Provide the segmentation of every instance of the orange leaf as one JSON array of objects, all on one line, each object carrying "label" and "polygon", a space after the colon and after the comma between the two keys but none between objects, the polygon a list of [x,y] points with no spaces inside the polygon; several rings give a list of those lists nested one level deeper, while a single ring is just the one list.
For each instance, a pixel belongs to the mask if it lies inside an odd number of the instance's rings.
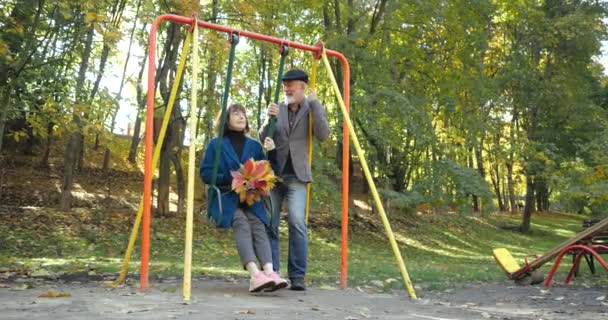
[{"label": "orange leaf", "polygon": [[243,166],[243,175],[246,177],[248,177],[252,175],[252,173],[256,166],[253,160],[253,158],[252,158],[248,160],[247,160]]}]

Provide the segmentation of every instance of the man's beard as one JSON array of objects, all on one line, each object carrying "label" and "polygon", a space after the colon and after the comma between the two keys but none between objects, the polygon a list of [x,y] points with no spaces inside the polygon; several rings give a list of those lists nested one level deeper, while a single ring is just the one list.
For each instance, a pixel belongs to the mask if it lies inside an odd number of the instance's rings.
[{"label": "man's beard", "polygon": [[296,102],[296,97],[292,95],[291,96],[285,95],[284,96],[284,100],[286,103],[287,104],[292,104]]}]

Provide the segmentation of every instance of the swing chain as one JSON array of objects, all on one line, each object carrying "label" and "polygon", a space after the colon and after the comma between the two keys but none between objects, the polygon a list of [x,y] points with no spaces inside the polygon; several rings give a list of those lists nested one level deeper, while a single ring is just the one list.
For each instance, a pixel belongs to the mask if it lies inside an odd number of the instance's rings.
[{"label": "swing chain", "polygon": [[238,32],[232,32],[230,33],[229,42],[231,43],[238,44],[240,36]]}]

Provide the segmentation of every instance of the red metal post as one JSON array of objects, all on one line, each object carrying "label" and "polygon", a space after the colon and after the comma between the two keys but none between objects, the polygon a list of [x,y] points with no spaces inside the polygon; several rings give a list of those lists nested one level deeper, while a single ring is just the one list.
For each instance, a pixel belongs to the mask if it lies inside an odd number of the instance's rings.
[{"label": "red metal post", "polygon": [[[148,87],[146,117],[144,165],[144,201],[142,223],[141,263],[140,288],[145,290],[148,286],[148,267],[149,263],[151,210],[152,178],[153,123],[155,88],[155,72],[156,34],[159,24],[164,21],[170,21],[191,25],[196,22],[194,18],[170,14],[164,14],[156,18],[150,30],[148,69]],[[342,248],[341,271],[341,287],[346,288],[347,268],[348,217],[348,196],[349,140],[348,129],[344,123],[343,132],[343,151],[342,214]],[[196,23],[201,27],[227,33],[236,33],[240,36],[277,44],[312,52],[319,53],[320,47],[300,43],[260,34],[198,20]],[[347,109],[349,111],[350,89],[350,71],[347,59],[339,52],[325,49],[326,54],[337,58],[341,61],[344,73],[343,88],[344,101]]]},{"label": "red metal post", "polygon": [[156,34],[158,25],[169,17],[159,16],[155,20],[151,28],[149,39],[148,80],[147,103],[145,129],[144,169],[144,187],[143,202],[142,225],[141,252],[140,289],[143,290],[148,287],[148,277],[149,255],[150,244],[151,204],[152,187],[151,185],[152,179],[153,129],[154,104],[155,92],[155,65],[156,43]]},{"label": "red metal post", "polygon": [[[342,290],[347,287],[348,259],[348,227],[349,205],[349,161],[350,157],[349,144],[349,131],[345,120],[343,122],[343,137],[342,170],[342,209],[341,228],[342,232],[341,259],[341,274],[340,281]],[[349,114],[350,83],[350,71],[348,61],[342,56],[338,57],[342,63],[344,73],[343,86],[343,94],[345,106]],[[345,113],[344,117],[348,117],[349,115]]]}]

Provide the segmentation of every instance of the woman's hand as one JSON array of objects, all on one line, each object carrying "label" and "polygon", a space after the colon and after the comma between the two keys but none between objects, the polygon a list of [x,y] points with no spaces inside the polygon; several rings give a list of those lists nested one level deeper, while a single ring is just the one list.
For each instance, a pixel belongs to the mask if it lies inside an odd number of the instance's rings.
[{"label": "woman's hand", "polygon": [[275,149],[276,147],[274,142],[272,138],[268,137],[266,137],[263,144],[264,148],[268,151],[271,151]]}]

